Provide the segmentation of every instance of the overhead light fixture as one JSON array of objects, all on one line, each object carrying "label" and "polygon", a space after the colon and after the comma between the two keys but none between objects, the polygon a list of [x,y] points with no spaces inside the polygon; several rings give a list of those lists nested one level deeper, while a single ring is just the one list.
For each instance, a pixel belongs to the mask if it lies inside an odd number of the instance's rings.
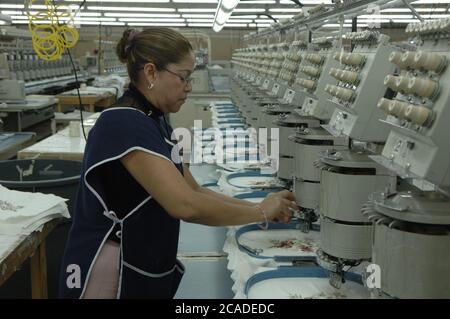
[{"label": "overhead light fixture", "polygon": [[216,3],[219,1],[217,0],[173,0],[174,3]]},{"label": "overhead light fixture", "polygon": [[240,0],[220,0],[220,1],[217,7],[215,16],[214,20],[213,29],[215,32],[219,32],[223,27],[231,15],[233,11],[238,4]]},{"label": "overhead light fixture", "polygon": [[210,28],[211,26],[211,24],[209,23],[188,23],[188,26],[191,27],[206,27]]},{"label": "overhead light fixture", "polygon": [[[131,2],[138,3],[167,3],[171,1],[169,0],[134,0]],[[86,3],[87,2],[111,2],[118,3],[130,3],[130,1],[128,0],[85,0]],[[83,2],[84,0],[64,0],[67,2]]]},{"label": "overhead light fixture", "polygon": [[187,14],[183,13],[182,16],[185,18],[199,18],[214,19],[214,15],[212,14]]},{"label": "overhead light fixture", "polygon": [[176,10],[179,12],[214,12],[217,10],[213,8],[180,8]]},{"label": "overhead light fixture", "polygon": [[129,26],[158,26],[175,27],[184,27],[187,25],[184,23],[128,23]]},{"label": "overhead light fixture", "polygon": [[150,18],[152,19],[146,18],[119,18],[119,21],[126,22],[161,22],[174,23],[185,22],[185,19],[179,18],[165,18],[167,19],[161,18]]},{"label": "overhead light fixture", "polygon": [[149,14],[141,13],[104,13],[104,16],[109,17],[128,17],[147,18],[162,18],[160,17],[169,18],[178,18],[181,16],[178,14],[165,14],[147,13]]},{"label": "overhead light fixture", "polygon": [[146,12],[150,12],[148,11],[155,12],[173,12],[176,10],[173,8],[163,8],[143,7],[118,7],[98,6],[88,6],[87,8],[88,10],[105,11],[127,11]]}]

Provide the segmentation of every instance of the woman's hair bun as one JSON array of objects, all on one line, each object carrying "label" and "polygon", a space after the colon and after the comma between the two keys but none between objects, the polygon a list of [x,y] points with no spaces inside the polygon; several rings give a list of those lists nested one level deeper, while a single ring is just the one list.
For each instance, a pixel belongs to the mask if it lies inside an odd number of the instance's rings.
[{"label": "woman's hair bun", "polygon": [[126,29],[123,33],[122,37],[118,42],[116,49],[116,53],[119,59],[122,63],[126,63],[128,58],[129,53],[135,36],[138,32],[137,30],[133,29]]}]

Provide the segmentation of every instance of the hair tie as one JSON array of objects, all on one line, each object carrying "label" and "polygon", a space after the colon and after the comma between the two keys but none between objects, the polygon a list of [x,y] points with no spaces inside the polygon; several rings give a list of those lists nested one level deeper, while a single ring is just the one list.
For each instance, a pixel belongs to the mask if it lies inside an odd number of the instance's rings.
[{"label": "hair tie", "polygon": [[135,29],[132,29],[129,34],[124,48],[125,54],[128,54],[128,52],[131,47],[133,43],[133,41],[135,37],[139,32]]}]

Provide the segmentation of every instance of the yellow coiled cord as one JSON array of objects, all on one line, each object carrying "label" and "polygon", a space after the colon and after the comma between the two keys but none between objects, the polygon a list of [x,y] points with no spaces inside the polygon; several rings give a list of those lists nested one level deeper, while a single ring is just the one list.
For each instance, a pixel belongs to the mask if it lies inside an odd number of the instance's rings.
[{"label": "yellow coiled cord", "polygon": [[[53,61],[59,59],[65,49],[74,47],[78,40],[78,32],[73,26],[66,24],[60,24],[59,19],[62,18],[70,18],[71,16],[69,12],[58,11],[58,6],[55,5],[53,0],[45,0],[44,3],[46,7],[46,11],[40,11],[35,14],[31,14],[27,8],[27,14],[29,22],[29,27],[32,37],[33,48],[40,58],[49,61]],[[30,0],[27,7],[30,8],[38,0]],[[42,21],[49,21],[49,23],[45,23]]]}]

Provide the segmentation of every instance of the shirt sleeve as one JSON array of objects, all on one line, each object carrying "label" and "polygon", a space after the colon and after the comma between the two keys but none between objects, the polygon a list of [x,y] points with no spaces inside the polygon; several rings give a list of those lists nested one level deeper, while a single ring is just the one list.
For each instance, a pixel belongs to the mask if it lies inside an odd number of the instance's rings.
[{"label": "shirt sleeve", "polygon": [[109,159],[115,158],[119,158],[134,150],[139,149],[148,152],[166,159],[170,161],[170,153],[167,147],[157,122],[147,116],[143,113],[137,110],[129,108],[118,109],[106,111],[102,114],[89,134],[89,136],[85,154],[87,163],[90,166]]},{"label": "shirt sleeve", "polygon": [[[101,177],[101,172],[104,172],[103,168],[109,167],[105,164],[117,165],[116,161],[134,150],[140,150],[158,156],[171,162],[172,164],[170,149],[165,141],[157,122],[140,111],[130,108],[105,110],[99,118],[89,134],[85,152],[84,163],[84,179],[87,187],[97,198],[105,209],[108,210],[106,201],[108,188]],[[133,189],[138,189],[143,193],[138,197],[149,196],[143,190],[131,181],[125,182],[132,177],[124,175],[123,185],[134,185]],[[118,165],[118,169],[123,166]]]}]

